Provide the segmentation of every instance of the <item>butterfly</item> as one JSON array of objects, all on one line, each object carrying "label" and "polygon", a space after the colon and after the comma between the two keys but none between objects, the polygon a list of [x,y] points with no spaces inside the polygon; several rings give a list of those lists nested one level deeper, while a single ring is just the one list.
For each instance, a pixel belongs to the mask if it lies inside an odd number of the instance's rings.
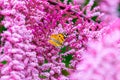
[{"label": "butterfly", "polygon": [[61,33],[57,33],[59,34],[53,34],[50,36],[50,40],[48,42],[56,47],[61,47],[63,44],[65,40],[65,36],[66,38],[65,34]]}]

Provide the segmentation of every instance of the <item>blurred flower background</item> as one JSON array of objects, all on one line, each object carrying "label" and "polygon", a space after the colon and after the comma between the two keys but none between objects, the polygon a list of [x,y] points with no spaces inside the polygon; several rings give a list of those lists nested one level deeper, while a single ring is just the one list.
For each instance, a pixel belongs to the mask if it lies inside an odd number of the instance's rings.
[{"label": "blurred flower background", "polygon": [[[0,0],[0,80],[120,80],[120,35],[120,0]],[[50,37],[53,34],[58,34],[62,33],[66,34],[65,40],[61,47],[57,47],[49,43]]]}]

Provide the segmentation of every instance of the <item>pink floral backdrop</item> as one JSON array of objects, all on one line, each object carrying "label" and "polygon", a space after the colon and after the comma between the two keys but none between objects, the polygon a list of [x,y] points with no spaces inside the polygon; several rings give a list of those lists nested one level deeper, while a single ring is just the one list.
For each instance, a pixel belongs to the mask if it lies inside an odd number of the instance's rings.
[{"label": "pink floral backdrop", "polygon": [[[120,80],[120,23],[120,0],[0,0],[0,80]],[[53,34],[58,34],[61,33],[65,33],[66,37],[61,47],[57,47],[49,43],[50,37]]]}]

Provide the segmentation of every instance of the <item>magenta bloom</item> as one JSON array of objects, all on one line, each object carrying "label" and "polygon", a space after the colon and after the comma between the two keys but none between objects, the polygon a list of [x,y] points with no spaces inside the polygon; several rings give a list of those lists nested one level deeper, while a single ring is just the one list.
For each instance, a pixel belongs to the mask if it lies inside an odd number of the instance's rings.
[{"label": "magenta bloom", "polygon": [[[111,54],[114,59],[118,58],[119,51],[118,47],[119,39],[119,27],[120,27],[118,22],[114,22],[116,18],[110,22],[116,27],[111,26],[109,20],[102,18],[103,14],[100,10],[100,7],[93,7],[94,1],[90,0],[87,5],[78,5],[84,2],[69,2],[64,0],[64,2],[53,0],[0,0],[0,19],[4,18],[0,22],[0,27],[7,29],[0,33],[1,40],[0,53],[1,51],[0,58],[0,80],[91,80],[91,75],[95,76],[91,72],[94,67],[99,71],[98,62],[104,65],[110,63],[106,59],[113,60],[108,58]],[[61,47],[57,47],[49,43],[50,37],[53,34],[58,34],[62,33],[66,34],[66,38]],[[100,59],[101,61],[103,57],[107,61],[104,63],[98,60]],[[113,32],[111,31],[111,27],[114,32],[116,36],[113,36]],[[86,70],[84,72],[80,71],[81,68]],[[111,70],[111,65],[109,69],[102,69],[105,70]],[[112,72],[107,75],[111,77]],[[120,80],[117,76],[115,80]],[[118,67],[114,66],[115,68],[119,70]],[[109,35],[115,38],[112,39]],[[103,77],[99,79],[102,80],[103,80]],[[111,71],[115,72],[115,69]],[[96,77],[92,79],[98,79]],[[88,71],[88,73],[83,73]],[[96,63],[93,61],[96,60]],[[97,76],[99,75],[94,74]],[[106,72],[108,71],[103,71]]]},{"label": "magenta bloom", "polygon": [[103,30],[102,37],[98,40],[100,41],[89,41],[88,44],[88,48],[86,52],[84,52],[82,56],[83,56],[83,61],[77,66],[77,70],[72,74],[71,74],[70,78],[73,80],[118,80],[120,79],[119,75],[120,77],[120,71],[119,73],[120,67],[120,51],[119,53],[120,49],[119,50],[120,46],[119,43],[120,39],[120,19],[115,20],[111,25],[110,25]]}]

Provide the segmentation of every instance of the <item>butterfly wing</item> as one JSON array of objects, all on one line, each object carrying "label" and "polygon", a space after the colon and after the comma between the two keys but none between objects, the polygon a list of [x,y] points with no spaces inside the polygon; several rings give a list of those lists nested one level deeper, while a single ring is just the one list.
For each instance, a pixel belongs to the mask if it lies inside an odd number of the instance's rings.
[{"label": "butterfly wing", "polygon": [[65,39],[64,35],[62,34],[58,34],[58,36],[57,36],[59,40],[59,41],[62,45]]},{"label": "butterfly wing", "polygon": [[49,43],[57,47],[63,46],[62,45],[58,43],[53,40],[49,40]]},{"label": "butterfly wing", "polygon": [[64,35],[62,34],[54,34],[50,36],[50,38],[49,43],[53,45],[59,47],[60,45],[61,47],[64,41]]}]

